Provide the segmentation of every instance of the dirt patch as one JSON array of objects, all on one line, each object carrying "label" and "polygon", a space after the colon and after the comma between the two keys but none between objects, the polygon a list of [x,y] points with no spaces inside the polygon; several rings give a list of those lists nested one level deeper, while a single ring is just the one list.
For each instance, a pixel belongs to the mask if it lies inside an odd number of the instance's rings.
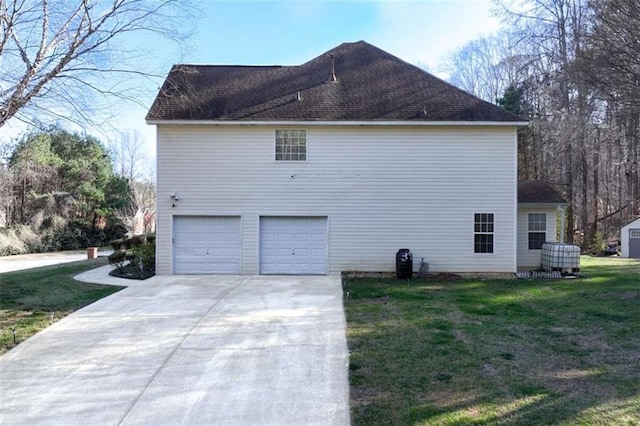
[{"label": "dirt patch", "polygon": [[4,327],[11,326],[22,318],[31,316],[34,313],[30,311],[4,311],[0,313],[0,327]]},{"label": "dirt patch", "polygon": [[[342,279],[359,278],[391,279],[396,279],[395,272],[376,272],[354,271],[349,271],[345,272],[342,272]],[[446,281],[459,280],[465,277],[467,277],[460,274],[442,272],[444,273],[429,273],[426,278],[420,278],[422,280],[429,281],[433,280]],[[481,274],[482,277],[487,277],[496,278],[493,276],[503,275],[501,274]],[[468,274],[468,277],[473,278],[479,278],[478,274]],[[414,273],[413,279],[418,279],[419,277]]]},{"label": "dirt patch", "polygon": [[444,281],[459,280],[463,278],[463,276],[458,274],[450,273],[436,273],[432,274],[428,274],[427,279],[432,280]]},{"label": "dirt patch", "polygon": [[353,271],[346,272],[342,272],[342,279],[357,278],[371,278],[384,279],[395,278],[395,273],[391,272],[375,272]]}]

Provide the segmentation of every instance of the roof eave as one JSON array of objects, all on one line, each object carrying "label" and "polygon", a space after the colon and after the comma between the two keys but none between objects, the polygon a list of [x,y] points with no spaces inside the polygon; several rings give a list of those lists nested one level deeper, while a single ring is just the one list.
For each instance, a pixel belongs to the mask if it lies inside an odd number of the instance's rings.
[{"label": "roof eave", "polygon": [[526,126],[530,123],[526,121],[414,121],[392,120],[352,120],[348,121],[332,120],[325,121],[305,120],[286,120],[264,121],[242,120],[179,120],[147,119],[145,124],[152,125],[227,125],[250,126],[272,126],[276,125],[299,126],[414,126],[418,127],[423,126],[491,126],[522,127]]},{"label": "roof eave", "polygon": [[545,202],[538,203],[534,202],[528,202],[526,203],[518,202],[518,208],[522,207],[549,208],[554,208],[568,206],[568,203],[566,202],[551,203]]}]

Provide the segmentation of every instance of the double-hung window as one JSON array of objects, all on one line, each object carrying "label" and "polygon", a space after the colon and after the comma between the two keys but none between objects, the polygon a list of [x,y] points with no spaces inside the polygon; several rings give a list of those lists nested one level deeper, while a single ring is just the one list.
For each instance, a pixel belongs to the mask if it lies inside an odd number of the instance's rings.
[{"label": "double-hung window", "polygon": [[276,130],[275,135],[275,161],[307,161],[307,137],[306,130]]},{"label": "double-hung window", "polygon": [[546,239],[546,213],[528,213],[528,246],[529,250],[540,250]]},{"label": "double-hung window", "polygon": [[474,216],[474,253],[494,253],[494,213],[476,213]]}]

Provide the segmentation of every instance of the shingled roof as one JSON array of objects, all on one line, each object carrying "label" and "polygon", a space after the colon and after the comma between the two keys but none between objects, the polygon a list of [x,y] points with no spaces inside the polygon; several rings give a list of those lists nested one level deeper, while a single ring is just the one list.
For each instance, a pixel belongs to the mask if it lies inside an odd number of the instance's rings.
[{"label": "shingled roof", "polygon": [[487,102],[483,101],[368,43],[362,41],[353,43],[344,43],[299,66],[228,66],[174,65],[146,117],[147,121],[184,120],[247,121],[410,121],[523,122],[523,119]]},{"label": "shingled roof", "polygon": [[562,205],[567,204],[567,201],[549,184],[543,181],[520,181],[518,184],[518,204],[547,204]]}]

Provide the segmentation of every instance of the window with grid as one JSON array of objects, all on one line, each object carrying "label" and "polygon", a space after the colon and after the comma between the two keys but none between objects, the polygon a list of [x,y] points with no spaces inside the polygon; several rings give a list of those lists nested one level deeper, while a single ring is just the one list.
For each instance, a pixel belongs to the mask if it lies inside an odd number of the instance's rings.
[{"label": "window with grid", "polygon": [[528,216],[528,246],[529,250],[538,250],[542,249],[542,246],[546,240],[546,213],[529,213]]},{"label": "window with grid", "polygon": [[494,214],[490,213],[476,213],[474,216],[474,253],[494,253]]},{"label": "window with grid", "polygon": [[275,157],[276,161],[307,161],[306,130],[276,130]]}]

